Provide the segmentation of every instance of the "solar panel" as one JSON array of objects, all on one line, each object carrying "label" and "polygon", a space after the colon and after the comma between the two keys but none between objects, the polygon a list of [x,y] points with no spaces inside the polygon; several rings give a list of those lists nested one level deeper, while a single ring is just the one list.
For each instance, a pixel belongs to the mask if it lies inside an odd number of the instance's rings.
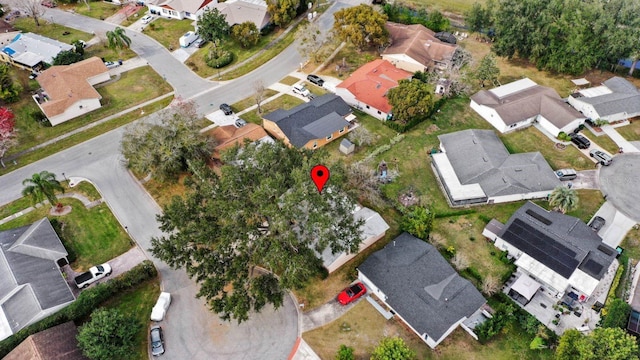
[{"label": "solar panel", "polygon": [[577,253],[562,244],[531,226],[520,219],[515,219],[502,236],[503,239],[559,274],[568,279],[579,264],[579,262],[576,258]]},{"label": "solar panel", "polygon": [[529,209],[524,212],[547,226],[552,224],[552,221],[541,215],[537,213],[530,209]]},{"label": "solar panel", "polygon": [[597,249],[607,255],[610,256],[614,254],[615,250],[614,250],[608,246],[604,245],[605,244],[601,244],[599,245],[598,245]]},{"label": "solar panel", "polygon": [[592,259],[588,259],[585,263],[581,268],[582,270],[586,272],[590,275],[595,278],[598,278],[598,276],[602,270],[603,269],[603,265],[599,264],[599,263]]}]

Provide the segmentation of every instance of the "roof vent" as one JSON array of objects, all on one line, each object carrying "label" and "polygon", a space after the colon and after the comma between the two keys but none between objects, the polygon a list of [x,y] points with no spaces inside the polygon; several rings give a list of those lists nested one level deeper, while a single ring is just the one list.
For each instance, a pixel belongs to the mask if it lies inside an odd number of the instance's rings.
[{"label": "roof vent", "polygon": [[381,87],[381,83],[379,81],[376,85],[376,89],[379,89]]}]

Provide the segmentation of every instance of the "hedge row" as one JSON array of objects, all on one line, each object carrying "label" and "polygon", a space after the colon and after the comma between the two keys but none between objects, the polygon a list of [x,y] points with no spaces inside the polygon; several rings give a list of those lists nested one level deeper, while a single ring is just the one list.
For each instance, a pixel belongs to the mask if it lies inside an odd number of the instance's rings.
[{"label": "hedge row", "polygon": [[406,132],[410,130],[417,125],[426,120],[432,117],[434,113],[436,113],[444,103],[446,100],[445,96],[434,102],[434,105],[430,112],[425,116],[417,117],[414,118],[405,124],[400,124],[392,120],[384,121],[384,124],[390,128],[400,133]]},{"label": "hedge row", "polygon": [[5,356],[29,336],[57,325],[70,321],[76,321],[87,317],[97,308],[102,304],[114,296],[119,293],[133,288],[140,284],[157,276],[157,271],[152,262],[147,260],[136,266],[129,271],[119,276],[81,292],[77,299],[73,303],[48,317],[41,320],[19,331],[8,338],[0,342],[0,358]]}]

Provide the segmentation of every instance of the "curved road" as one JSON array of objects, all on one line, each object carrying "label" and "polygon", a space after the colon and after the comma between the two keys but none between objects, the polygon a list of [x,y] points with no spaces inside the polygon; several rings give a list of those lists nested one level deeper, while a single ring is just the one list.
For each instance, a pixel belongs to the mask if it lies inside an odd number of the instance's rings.
[{"label": "curved road", "polygon": [[[152,257],[148,250],[151,238],[162,235],[156,222],[156,215],[162,211],[140,184],[124,167],[119,149],[123,128],[119,128],[16,170],[0,178],[0,206],[21,197],[22,180],[39,171],[46,170],[56,173],[60,177],[63,172],[67,178],[77,176],[89,179],[94,183],[121,224],[127,227],[132,237],[154,262],[160,272],[164,290],[173,293],[173,304],[163,324],[166,336],[166,359],[285,359],[290,352],[299,333],[297,308],[292,298],[286,297],[283,307],[276,311],[267,307],[259,314],[254,314],[243,324],[224,322],[206,308],[204,302],[194,298],[197,291],[196,284],[188,278],[183,270],[172,270],[166,264]],[[295,46],[291,46],[259,69],[232,82],[222,84],[202,79],[173,57],[170,53],[154,40],[141,33],[127,29],[127,33],[132,39],[132,49],[147,62],[172,85],[177,96],[195,101],[201,115],[215,111],[221,102],[233,103],[252,95],[255,81],[260,80],[265,84],[274,83],[298,67],[302,60]],[[60,24],[88,32],[102,33],[113,29],[116,25],[54,9],[48,9],[45,18]],[[357,4],[360,0],[348,0],[336,3],[317,20],[323,30],[330,28],[333,20],[332,14],[339,9]],[[156,116],[152,114],[143,120],[151,120]]]}]

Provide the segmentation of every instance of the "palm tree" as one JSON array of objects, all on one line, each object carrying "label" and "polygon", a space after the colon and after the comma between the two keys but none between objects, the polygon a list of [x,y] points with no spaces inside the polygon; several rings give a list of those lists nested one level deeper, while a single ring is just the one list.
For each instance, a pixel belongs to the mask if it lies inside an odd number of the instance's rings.
[{"label": "palm tree", "polygon": [[118,49],[127,48],[131,45],[131,40],[126,34],[125,30],[121,27],[117,27],[112,31],[107,31],[106,34],[108,43],[108,47],[112,49]]},{"label": "palm tree", "polygon": [[575,190],[569,188],[564,186],[557,186],[549,196],[549,204],[555,208],[557,208],[563,213],[565,213],[573,210],[577,207],[578,203],[578,196]]},{"label": "palm tree", "polygon": [[57,190],[64,193],[64,189],[61,185],[60,182],[55,179],[55,174],[43,170],[42,172],[34,174],[29,179],[25,179],[22,183],[25,187],[22,191],[22,196],[31,196],[34,205],[40,202],[45,198],[49,201],[52,207],[56,205],[56,197],[55,193]]}]

